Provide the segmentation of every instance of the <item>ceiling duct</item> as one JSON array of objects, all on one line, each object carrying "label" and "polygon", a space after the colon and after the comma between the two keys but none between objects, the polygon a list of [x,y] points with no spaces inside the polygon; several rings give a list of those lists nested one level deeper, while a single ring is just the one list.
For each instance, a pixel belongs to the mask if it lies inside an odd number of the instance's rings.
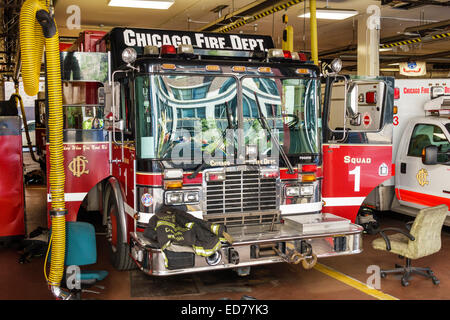
[{"label": "ceiling duct", "polygon": [[[390,48],[417,43],[425,43],[430,41],[445,40],[450,39],[449,34],[450,33],[445,31],[450,29],[450,20],[446,20],[440,22],[417,26],[405,28],[402,34],[400,34],[380,39],[380,48]],[[352,52],[354,52],[357,48],[357,44],[353,44],[342,47],[326,50],[319,53],[319,57],[323,59],[329,56]],[[420,37],[411,38],[407,33],[417,33],[422,36]]]},{"label": "ceiling duct", "polygon": [[450,1],[440,0],[386,0],[381,0],[381,5],[388,5],[394,9],[407,10],[408,10],[428,5],[441,6],[445,6],[449,7],[450,5]]},{"label": "ceiling duct", "polygon": [[228,14],[224,15],[220,18],[198,29],[198,31],[221,32],[227,32],[272,14],[279,11],[284,10],[292,6],[303,2],[303,0],[292,0],[288,1],[270,0],[260,1],[255,1],[243,7]]}]

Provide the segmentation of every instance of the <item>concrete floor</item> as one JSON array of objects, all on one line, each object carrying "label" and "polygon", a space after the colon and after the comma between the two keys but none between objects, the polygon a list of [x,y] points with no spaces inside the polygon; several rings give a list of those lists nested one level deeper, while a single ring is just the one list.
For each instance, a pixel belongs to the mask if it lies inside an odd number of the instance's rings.
[{"label": "concrete floor", "polygon": [[[304,270],[300,265],[294,266],[283,263],[254,267],[249,277],[238,277],[232,270],[227,270],[163,278],[147,276],[136,270],[123,272],[116,271],[110,266],[106,241],[103,236],[97,236],[98,263],[81,269],[108,270],[109,276],[98,284],[105,288],[91,287],[100,294],[87,293],[82,296],[86,299],[117,300],[144,300],[148,299],[171,300],[181,299],[196,300],[215,300],[223,298],[238,300],[245,294],[262,300],[268,299],[281,300],[376,300],[366,293],[323,273],[316,269]],[[449,265],[450,243],[450,230],[446,226],[442,232],[442,251],[428,257],[413,261],[414,266],[431,267],[440,281],[440,285],[434,285],[431,280],[418,276],[412,276],[409,287],[402,287],[399,276],[389,275],[381,281],[380,291],[402,300],[450,300],[450,274]],[[0,300],[16,299],[25,300],[53,300],[47,287],[43,272],[44,258],[33,258],[30,263],[19,264],[20,251],[16,247],[0,248]],[[364,284],[371,274],[367,273],[367,268],[373,264],[386,269],[393,268],[396,263],[403,264],[402,260],[396,255],[371,249],[371,242],[378,236],[363,234],[364,251],[357,255],[319,259],[320,263]],[[26,187],[28,233],[38,226],[46,226],[46,188],[42,186]],[[380,216],[381,227],[403,227],[405,222],[412,218],[390,213]],[[131,287],[132,282],[142,284]]]},{"label": "concrete floor", "polygon": [[[292,300],[372,300],[377,299],[315,269],[305,271],[300,265],[292,266],[285,263],[254,267],[250,276],[241,278],[230,270],[202,273],[194,275],[180,275],[173,278],[160,278],[147,276],[138,271],[119,272],[112,268],[109,261],[106,241],[103,236],[98,236],[97,242],[98,260],[97,264],[82,268],[94,270],[108,270],[109,276],[99,284],[105,288],[103,290],[95,287],[91,289],[102,293],[98,294],[87,293],[82,296],[86,299],[119,300],[134,299],[190,299],[216,300],[222,298],[239,299],[244,295],[249,295],[259,299]],[[380,291],[399,299],[440,300],[450,299],[450,273],[449,269],[450,235],[448,228],[443,228],[441,251],[431,256],[414,261],[413,265],[431,267],[441,282],[439,285],[433,285],[432,281],[418,276],[413,276],[408,287],[401,286],[398,276],[390,275],[381,281]],[[30,263],[18,264],[20,253],[17,248],[2,248],[0,252],[1,267],[0,272],[0,300],[9,299],[25,299],[41,300],[52,299],[46,284],[43,272],[44,258],[33,258]],[[403,262],[396,255],[371,249],[371,242],[376,236],[364,234],[363,239],[364,251],[358,255],[319,259],[321,263],[365,284],[370,274],[366,270],[371,265],[377,265],[383,268],[393,268],[394,264]],[[33,186],[26,189],[27,208],[34,223],[45,222],[45,187]],[[409,218],[394,214],[386,214],[381,217],[381,227],[402,226]],[[130,287],[132,283],[145,283],[136,287]]]}]

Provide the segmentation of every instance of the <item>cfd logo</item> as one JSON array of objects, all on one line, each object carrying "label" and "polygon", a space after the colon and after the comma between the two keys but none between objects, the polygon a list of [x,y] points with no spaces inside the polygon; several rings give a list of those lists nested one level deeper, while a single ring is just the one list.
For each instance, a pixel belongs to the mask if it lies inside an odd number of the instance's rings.
[{"label": "cfd logo", "polygon": [[87,164],[88,164],[88,160],[83,156],[77,156],[69,163],[68,167],[69,169],[75,177],[79,177],[84,174],[89,174],[89,170],[86,170]]},{"label": "cfd logo", "polygon": [[430,183],[427,180],[428,173],[426,169],[422,169],[417,173],[416,178],[419,184],[423,187],[424,185],[428,185]]}]

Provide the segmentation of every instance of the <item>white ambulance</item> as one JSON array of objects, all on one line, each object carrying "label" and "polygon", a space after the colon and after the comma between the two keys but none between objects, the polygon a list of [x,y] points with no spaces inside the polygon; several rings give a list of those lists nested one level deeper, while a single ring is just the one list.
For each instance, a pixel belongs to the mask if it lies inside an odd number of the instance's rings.
[{"label": "white ambulance", "polygon": [[[416,216],[419,209],[440,204],[446,204],[450,208],[450,79],[407,79],[405,80],[395,80],[394,115],[393,119],[394,129],[393,133],[392,168],[393,177],[382,184],[371,192],[362,205],[382,212],[389,210],[412,216]],[[450,226],[450,211],[444,225]]]}]

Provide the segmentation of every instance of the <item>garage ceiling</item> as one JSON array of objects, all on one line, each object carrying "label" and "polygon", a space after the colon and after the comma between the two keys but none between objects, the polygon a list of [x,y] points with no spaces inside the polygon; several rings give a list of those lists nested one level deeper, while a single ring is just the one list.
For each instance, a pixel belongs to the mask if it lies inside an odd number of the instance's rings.
[{"label": "garage ceiling", "polygon": [[[288,2],[287,0],[178,0],[167,10],[141,9],[109,7],[106,0],[53,0],[55,7],[55,17],[63,40],[72,40],[83,30],[108,30],[115,26],[121,26],[181,30],[201,30],[219,18],[219,13],[214,9],[222,6],[222,16],[231,16],[233,12],[238,12],[231,20],[253,15],[260,12],[263,8],[270,9],[278,4]],[[361,13],[365,12],[369,5],[381,6],[381,43],[387,43],[422,37],[420,44],[396,46],[393,50],[380,53],[382,65],[387,65],[397,59],[404,60],[421,57],[429,62],[438,63],[450,66],[450,37],[428,42],[426,37],[437,33],[450,32],[450,1],[442,0],[427,1],[421,0],[331,0],[317,2],[318,9],[327,5],[332,8],[354,9]],[[242,33],[272,35],[276,45],[281,47],[282,28],[282,15],[287,14],[290,23],[294,28],[294,45],[296,50],[309,51],[310,46],[309,29],[309,20],[297,17],[310,3],[306,0],[280,11],[232,30],[231,33]],[[326,20],[318,20],[318,42],[320,57],[324,59],[339,56],[344,60],[351,61],[347,65],[356,65],[357,16],[342,21]],[[67,21],[71,14],[68,10],[75,3],[81,10],[81,30],[69,30],[67,26]],[[441,23],[433,28],[422,26]],[[399,9],[392,6],[402,7],[410,9]],[[420,28],[424,29],[418,34]]]},{"label": "garage ceiling", "polygon": [[[219,13],[213,10],[223,5],[222,16],[230,15],[236,11],[241,10],[234,19],[244,16],[253,15],[264,7],[268,9],[288,1],[252,0],[177,0],[169,10],[140,9],[108,7],[107,0],[79,0],[76,4],[80,7],[82,29],[107,30],[115,26],[122,26],[180,30],[201,30],[219,18]],[[450,21],[442,26],[428,30],[424,30],[420,36],[417,32],[417,27],[428,24],[436,23],[450,19],[450,1],[427,1],[411,0],[399,1],[385,0],[381,1],[361,0],[331,0],[317,2],[318,9],[327,5],[332,8],[354,9],[361,13],[365,13],[369,5],[381,6],[381,42],[395,42],[400,40],[411,39],[426,35],[450,31]],[[290,23],[294,28],[295,37],[294,42],[295,49],[309,51],[310,46],[309,29],[309,20],[296,17],[310,4],[307,0],[275,13],[232,30],[231,33],[244,33],[272,35],[277,46],[281,46],[282,28],[282,15],[287,14]],[[340,56],[345,60],[356,61],[356,40],[357,16],[342,21],[318,20],[318,42],[321,58]],[[424,41],[419,44],[398,46],[391,51],[381,52],[383,64],[392,63],[390,59],[385,60],[384,56],[393,58],[398,57],[404,60],[413,57],[423,57],[435,62],[450,63],[450,37],[437,41]],[[73,0],[56,0],[55,13],[61,36],[78,36],[79,30],[67,30],[66,21],[69,15],[66,11],[68,7],[73,4]],[[418,3],[433,3],[439,5],[422,5],[414,7]],[[407,7],[411,9],[396,9],[393,5]],[[259,10],[245,10],[254,7]],[[438,53],[438,57],[428,56]],[[333,49],[352,49],[343,51]],[[330,51],[332,55],[323,55]]]}]

